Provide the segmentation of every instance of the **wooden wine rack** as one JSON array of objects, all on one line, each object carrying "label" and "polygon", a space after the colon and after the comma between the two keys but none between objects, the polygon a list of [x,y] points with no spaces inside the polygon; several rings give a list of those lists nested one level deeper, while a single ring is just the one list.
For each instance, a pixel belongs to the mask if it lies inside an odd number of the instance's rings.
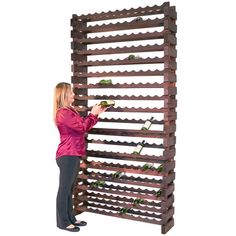
[{"label": "wooden wine rack", "polygon": [[[116,106],[108,109],[106,113],[124,114],[128,113],[137,114],[137,118],[100,118],[99,122],[108,123],[110,128],[100,128],[94,127],[88,134],[119,137],[134,137],[152,138],[163,141],[159,144],[146,142],[143,148],[151,148],[162,151],[162,155],[131,154],[126,152],[87,150],[87,156],[83,158],[74,191],[74,207],[75,213],[90,212],[161,225],[161,231],[164,235],[174,224],[174,199],[175,159],[174,161],[176,139],[175,135],[176,125],[176,58],[177,54],[176,47],[176,12],[174,6],[170,6],[169,2],[165,2],[160,6],[156,6],[125,10],[114,11],[83,15],[73,15],[71,22],[72,30],[71,34],[72,40],[72,72],[73,70],[72,81],[76,98],[74,105],[85,117],[92,108],[88,104],[88,100],[94,100],[94,104],[100,100],[113,99],[119,104],[125,104],[121,101],[132,100],[134,104],[139,104],[142,100],[162,101],[164,105],[160,108]],[[128,128],[130,124],[143,124],[146,120],[138,117],[140,113],[163,114],[163,119],[154,119],[151,123],[163,126],[162,130],[145,130]],[[110,44],[115,43],[144,41],[162,39],[163,44],[101,48],[89,49],[91,45]],[[135,147],[139,142],[105,140],[93,138],[87,138],[87,144],[102,144],[105,148],[109,145],[120,145],[120,151],[124,147]],[[89,95],[89,91],[96,91],[105,89],[132,89],[135,95]],[[101,66],[120,67],[128,65],[136,65],[135,70],[127,71],[89,72],[90,68],[97,68]],[[117,55],[142,53],[145,52],[163,52],[163,57],[150,57],[133,59],[125,58],[115,59]],[[150,96],[136,95],[135,90],[142,89],[151,89],[160,89],[164,92],[162,96]],[[127,77],[127,81],[104,85],[88,82],[97,79],[110,79]],[[139,70],[139,65],[163,65],[163,70]],[[140,162],[161,165],[163,170],[159,172],[154,168],[144,169]],[[128,83],[129,78],[134,77],[140,78],[144,76],[151,80],[144,83]],[[112,59],[93,60],[89,59],[94,56],[102,57],[109,54]],[[163,28],[152,32],[138,32],[136,30],[154,28]],[[119,30],[119,34],[103,36],[103,34]],[[122,123],[124,128],[111,128],[118,123]],[[113,174],[121,171],[124,175],[114,178]],[[128,34],[120,34],[124,30],[130,30]],[[89,37],[94,33],[101,33],[95,37]],[[155,81],[156,77],[161,78],[162,82]],[[111,23],[101,23],[101,21],[114,21]],[[135,204],[135,199],[143,201]],[[97,187],[91,184],[97,181]],[[105,161],[95,161],[99,158]],[[116,161],[116,163],[106,161],[108,160]],[[130,163],[130,161],[137,163],[136,165]],[[155,19],[149,19],[151,15]]]}]

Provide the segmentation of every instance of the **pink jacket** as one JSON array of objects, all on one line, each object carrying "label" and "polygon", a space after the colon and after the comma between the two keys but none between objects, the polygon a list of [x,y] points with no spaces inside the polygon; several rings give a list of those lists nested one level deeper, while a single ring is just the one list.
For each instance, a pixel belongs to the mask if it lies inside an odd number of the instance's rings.
[{"label": "pink jacket", "polygon": [[56,154],[56,158],[58,158],[64,156],[84,156],[86,153],[86,149],[85,136],[86,132],[93,128],[93,127],[98,121],[98,117],[90,113],[86,118],[81,117],[73,108],[61,108],[57,111],[56,118],[56,124],[58,128],[60,135],[60,143],[57,150]]}]

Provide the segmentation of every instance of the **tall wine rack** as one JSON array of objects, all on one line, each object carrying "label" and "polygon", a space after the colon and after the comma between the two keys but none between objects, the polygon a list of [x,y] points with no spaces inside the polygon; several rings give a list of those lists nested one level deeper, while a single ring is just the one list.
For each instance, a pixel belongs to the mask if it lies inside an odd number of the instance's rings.
[{"label": "tall wine rack", "polygon": [[[177,52],[176,48],[177,16],[175,8],[168,1],[159,6],[143,7],[83,15],[73,15],[71,20],[72,73],[72,80],[74,91],[76,95],[74,104],[82,116],[87,116],[92,106],[102,100],[114,100],[117,104],[103,113],[96,126],[88,132],[86,137],[87,143],[87,154],[82,160],[74,191],[74,207],[75,213],[90,212],[161,225],[161,231],[164,235],[174,226],[174,191],[175,169],[176,119],[177,94],[176,83],[176,62]],[[136,147],[141,140],[145,140],[142,152],[138,154],[133,154],[132,150]],[[140,129],[147,119],[154,116],[150,129],[146,130]],[[103,80],[111,79],[112,83],[104,84],[99,83]]]}]

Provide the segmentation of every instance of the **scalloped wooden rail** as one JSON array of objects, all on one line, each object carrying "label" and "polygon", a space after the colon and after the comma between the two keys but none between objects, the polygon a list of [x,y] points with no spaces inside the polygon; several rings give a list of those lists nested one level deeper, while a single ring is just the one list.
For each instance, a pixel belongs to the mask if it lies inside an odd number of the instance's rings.
[{"label": "scalloped wooden rail", "polygon": [[[166,38],[166,41],[173,45],[176,44],[176,37],[166,32],[148,32],[146,33],[130,34],[126,34],[111,36],[96,37],[92,38],[87,38],[75,39],[74,41],[79,43],[82,44],[94,44],[103,43],[120,42],[138,40],[142,40],[159,39]],[[79,33],[73,30],[71,34],[73,38],[78,36]]]},{"label": "scalloped wooden rail", "polygon": [[[122,141],[124,142],[120,141],[110,141],[98,139],[91,139],[87,138],[87,142],[90,143],[107,144],[115,145],[130,146],[136,146],[139,144],[136,142],[130,142]],[[150,143],[146,142],[143,146],[145,147],[154,148],[164,149],[164,146],[161,144]]]},{"label": "scalloped wooden rail", "polygon": [[[91,14],[76,16],[78,15],[73,15],[73,17],[71,23],[72,26],[76,26],[76,23],[81,22],[87,22],[103,20],[112,19],[132,17],[142,16],[145,15],[162,14],[165,12],[166,8],[170,6],[169,2],[164,2],[163,4],[159,6],[157,5],[149,7],[150,6],[145,7],[133,8],[129,9],[125,9],[121,11],[120,10],[104,12]],[[170,17],[176,17],[175,11],[170,11],[166,12],[172,16]]]}]

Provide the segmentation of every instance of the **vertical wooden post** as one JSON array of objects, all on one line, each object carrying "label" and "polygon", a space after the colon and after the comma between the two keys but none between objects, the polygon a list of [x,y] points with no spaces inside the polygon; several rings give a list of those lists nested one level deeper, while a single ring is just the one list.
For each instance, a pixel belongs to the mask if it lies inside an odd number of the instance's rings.
[{"label": "vertical wooden post", "polygon": [[[80,28],[86,28],[87,23],[85,22],[87,21],[82,21],[78,19],[76,15],[73,15],[71,21],[71,25],[73,29],[71,35],[72,38],[71,47],[73,51],[71,58],[73,63],[72,66],[72,71],[73,75],[71,80],[73,84],[87,84],[87,77],[79,77],[77,76],[81,73],[87,73],[88,69],[87,66],[80,66],[80,62],[86,62],[87,60],[87,56],[85,55],[81,55],[75,54],[79,51],[83,50],[87,50],[87,45],[85,44],[79,43],[78,40],[83,38],[87,38],[87,34],[84,32],[80,31]],[[74,196],[73,200],[75,213],[78,214],[82,213],[83,211],[78,210],[77,206],[85,206],[86,204],[86,200],[85,198],[82,200],[77,197],[82,195],[86,196],[87,192],[84,190],[79,189],[77,186],[80,186],[85,184],[86,180],[80,181],[77,180],[75,185],[74,192]],[[75,87],[74,86],[73,90],[76,96],[83,95],[87,96],[88,94],[88,89],[86,88],[79,89]],[[88,101],[86,100],[80,101],[82,100],[75,100],[74,104],[72,104],[76,107],[87,107],[88,105]],[[86,166],[86,159],[82,159],[81,162],[81,166]],[[86,117],[88,112],[86,109],[84,112],[80,112],[82,116]],[[85,170],[78,172],[84,175],[86,175],[86,168]]]}]

